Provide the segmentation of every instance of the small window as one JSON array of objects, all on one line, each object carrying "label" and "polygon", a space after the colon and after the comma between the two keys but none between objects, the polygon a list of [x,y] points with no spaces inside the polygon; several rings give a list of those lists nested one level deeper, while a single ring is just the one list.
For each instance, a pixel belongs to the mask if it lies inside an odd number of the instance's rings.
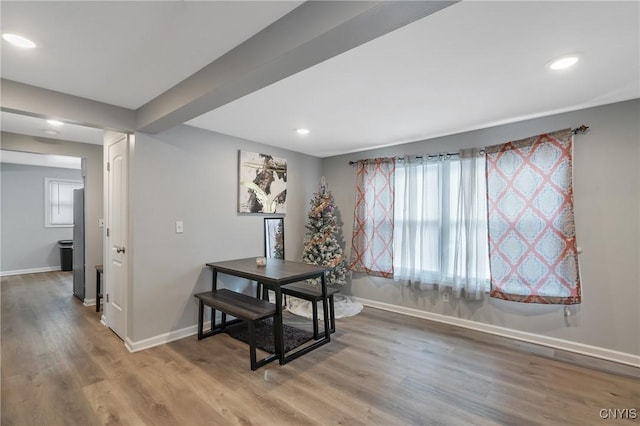
[{"label": "small window", "polygon": [[83,182],[78,180],[71,180],[52,178],[45,178],[45,227],[69,227],[73,226],[73,190],[83,188]]}]

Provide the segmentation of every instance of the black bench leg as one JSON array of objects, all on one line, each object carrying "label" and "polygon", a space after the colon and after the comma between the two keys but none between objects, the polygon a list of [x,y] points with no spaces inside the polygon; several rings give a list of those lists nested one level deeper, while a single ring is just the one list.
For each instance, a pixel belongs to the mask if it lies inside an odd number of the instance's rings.
[{"label": "black bench leg", "polygon": [[318,322],[317,305],[317,301],[313,300],[314,301],[311,301],[312,306],[313,330],[313,337],[316,341],[317,340],[319,339]]},{"label": "black bench leg", "polygon": [[[334,299],[333,295],[328,297],[329,301],[329,317],[330,321],[329,332],[334,334],[336,329],[335,324],[335,312]],[[314,322],[315,326],[314,327],[314,339],[317,340],[321,337],[324,337],[324,331],[320,336],[320,333],[316,330],[318,330],[317,326],[317,322]]]},{"label": "black bench leg", "polygon": [[255,325],[255,321],[247,321],[248,333],[248,337],[250,349],[250,358],[251,370],[254,371],[258,368],[257,361],[256,348]]},{"label": "black bench leg", "polygon": [[199,300],[198,324],[198,340],[201,340],[203,337],[203,315],[204,305],[202,300]]},{"label": "black bench leg", "polygon": [[335,314],[334,301],[334,297],[332,294],[329,298],[329,302],[330,320],[330,332],[334,334],[336,329],[335,324]]}]

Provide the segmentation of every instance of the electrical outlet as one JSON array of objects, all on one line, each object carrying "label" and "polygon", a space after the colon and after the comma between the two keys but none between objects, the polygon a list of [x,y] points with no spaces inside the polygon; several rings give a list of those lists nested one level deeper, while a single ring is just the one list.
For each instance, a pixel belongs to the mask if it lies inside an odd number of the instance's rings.
[{"label": "electrical outlet", "polygon": [[446,293],[442,293],[442,301],[445,303],[449,303],[449,293],[445,292]]}]

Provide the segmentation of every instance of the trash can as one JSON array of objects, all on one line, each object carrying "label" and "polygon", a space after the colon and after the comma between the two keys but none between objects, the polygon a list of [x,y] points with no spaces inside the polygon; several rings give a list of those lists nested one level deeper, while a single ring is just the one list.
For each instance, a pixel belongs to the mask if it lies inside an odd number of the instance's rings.
[{"label": "trash can", "polygon": [[61,271],[73,271],[73,240],[60,240],[58,241],[60,252]]}]

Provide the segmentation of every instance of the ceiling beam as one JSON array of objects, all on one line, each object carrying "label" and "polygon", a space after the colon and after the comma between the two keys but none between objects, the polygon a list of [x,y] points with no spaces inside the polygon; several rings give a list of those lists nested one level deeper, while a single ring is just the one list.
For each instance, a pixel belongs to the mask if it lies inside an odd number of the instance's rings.
[{"label": "ceiling beam", "polygon": [[456,1],[308,1],[202,69],[141,107],[137,110],[136,127],[139,132],[156,133],[169,129],[326,60],[456,3]]},{"label": "ceiling beam", "polygon": [[130,132],[135,131],[135,111],[128,109],[92,100],[42,88],[4,79],[0,79],[0,84],[2,95],[0,101],[0,108],[4,111],[42,118],[58,119],[66,122],[90,127]]}]

